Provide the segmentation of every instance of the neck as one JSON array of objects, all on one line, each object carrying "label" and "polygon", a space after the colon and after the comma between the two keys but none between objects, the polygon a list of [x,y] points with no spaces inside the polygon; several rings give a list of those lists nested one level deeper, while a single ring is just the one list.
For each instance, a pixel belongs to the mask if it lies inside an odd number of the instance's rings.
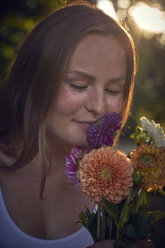
[{"label": "neck", "polygon": [[67,154],[71,151],[72,147],[71,145],[68,145],[61,140],[60,140],[51,133],[48,131],[47,130],[46,138],[48,150],[48,155],[50,159],[51,166],[49,171],[48,172],[48,177],[52,177],[53,175],[54,180],[55,180],[60,183],[66,183],[66,182],[68,179],[65,174],[65,158]]}]

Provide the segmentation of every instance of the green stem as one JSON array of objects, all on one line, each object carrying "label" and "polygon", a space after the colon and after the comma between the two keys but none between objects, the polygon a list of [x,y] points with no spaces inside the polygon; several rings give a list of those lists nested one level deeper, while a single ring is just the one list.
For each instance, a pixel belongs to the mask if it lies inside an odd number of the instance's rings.
[{"label": "green stem", "polygon": [[127,221],[130,214],[129,209],[129,205],[131,200],[132,194],[132,190],[134,189],[131,189],[130,193],[127,198],[125,202],[119,218],[119,220],[116,227],[116,240],[120,239],[119,238],[119,231]]},{"label": "green stem", "polygon": [[135,213],[138,213],[141,202],[142,199],[144,195],[143,191],[144,192],[142,189],[139,194],[138,198],[135,209]]},{"label": "green stem", "polygon": [[101,225],[101,240],[104,240],[105,238],[105,208],[106,207],[102,206],[102,212]]},{"label": "green stem", "polygon": [[119,228],[117,226],[116,233],[116,239],[118,242],[119,238]]},{"label": "green stem", "polygon": [[125,223],[127,221],[127,217],[129,213],[128,214],[128,209],[132,194],[132,188],[131,191],[126,200],[123,207],[121,212],[120,215],[117,225],[117,229],[122,227]]},{"label": "green stem", "polygon": [[100,238],[100,205],[98,204],[97,218],[97,238],[96,236],[98,242]]},{"label": "green stem", "polygon": [[129,204],[131,199],[132,195],[133,188],[132,188],[129,195],[128,196],[126,200],[126,203]]},{"label": "green stem", "polygon": [[109,219],[110,224],[109,222],[109,233],[108,238],[111,239],[112,232],[112,228],[113,220],[111,216]]}]

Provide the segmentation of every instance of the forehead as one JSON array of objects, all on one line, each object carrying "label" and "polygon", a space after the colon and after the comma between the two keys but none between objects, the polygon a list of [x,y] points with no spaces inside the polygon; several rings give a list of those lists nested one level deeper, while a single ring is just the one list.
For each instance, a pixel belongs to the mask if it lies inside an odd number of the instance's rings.
[{"label": "forehead", "polygon": [[68,65],[68,70],[81,69],[82,69],[89,72],[90,73],[103,73],[116,74],[117,72],[121,74],[125,75],[126,67],[126,58],[125,53],[118,40],[112,35],[90,34],[79,41],[72,54]]}]

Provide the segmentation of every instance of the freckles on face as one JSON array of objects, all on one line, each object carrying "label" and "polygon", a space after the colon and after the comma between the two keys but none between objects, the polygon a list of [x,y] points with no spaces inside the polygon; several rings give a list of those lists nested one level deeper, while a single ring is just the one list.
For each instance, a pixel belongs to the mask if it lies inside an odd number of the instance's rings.
[{"label": "freckles on face", "polygon": [[59,114],[69,116],[72,114],[76,113],[81,106],[83,102],[83,99],[81,95],[80,94],[76,94],[69,89],[69,85],[68,87],[63,81],[60,88],[54,105],[54,113],[57,111]]},{"label": "freckles on face", "polygon": [[116,112],[121,113],[123,104],[123,95],[125,82],[126,64],[125,54],[118,44],[116,40],[113,36],[106,36],[93,34],[86,37],[80,41],[73,52],[69,62],[65,77],[63,82],[62,82],[57,94],[56,98],[49,112],[47,122],[47,127],[52,134],[65,142],[69,144],[81,146],[86,146],[86,133],[88,125],[102,115],[108,112]]},{"label": "freckles on face", "polygon": [[118,43],[118,41],[112,36],[90,35],[85,37],[76,48],[73,54],[72,54],[68,68],[68,72],[73,80],[73,84],[76,86],[87,86],[84,89],[88,95],[87,101],[85,105],[90,112],[95,112],[98,117],[108,112],[121,112],[123,104],[123,95],[125,82],[126,66],[126,60],[125,53]]},{"label": "freckles on face", "polygon": [[109,97],[106,102],[106,112],[105,110],[106,114],[108,112],[112,112],[121,113],[123,106],[123,94],[120,94],[120,96],[119,94],[117,98],[117,96],[115,97]]}]

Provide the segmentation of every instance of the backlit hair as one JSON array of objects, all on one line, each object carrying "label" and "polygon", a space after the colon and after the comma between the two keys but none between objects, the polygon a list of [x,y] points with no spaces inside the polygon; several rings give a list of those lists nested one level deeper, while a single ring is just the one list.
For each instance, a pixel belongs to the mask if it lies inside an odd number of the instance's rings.
[{"label": "backlit hair", "polygon": [[57,93],[66,71],[69,60],[74,49],[80,40],[87,35],[91,34],[114,35],[125,52],[127,65],[126,78],[126,82],[124,90],[124,99],[122,112],[123,126],[128,116],[133,93],[135,70],[135,59],[134,44],[131,37],[121,25],[113,19],[94,6],[84,3],[79,3],[65,6],[55,11],[42,20],[29,34],[21,46],[10,71],[5,81],[0,90],[0,141],[2,151],[10,156],[16,156],[16,162],[11,166],[3,167],[12,170],[20,168],[27,164],[39,153],[41,160],[42,175],[41,186],[41,193],[43,192],[46,176],[46,167],[49,163],[49,158],[46,147],[46,123],[48,112]]}]

